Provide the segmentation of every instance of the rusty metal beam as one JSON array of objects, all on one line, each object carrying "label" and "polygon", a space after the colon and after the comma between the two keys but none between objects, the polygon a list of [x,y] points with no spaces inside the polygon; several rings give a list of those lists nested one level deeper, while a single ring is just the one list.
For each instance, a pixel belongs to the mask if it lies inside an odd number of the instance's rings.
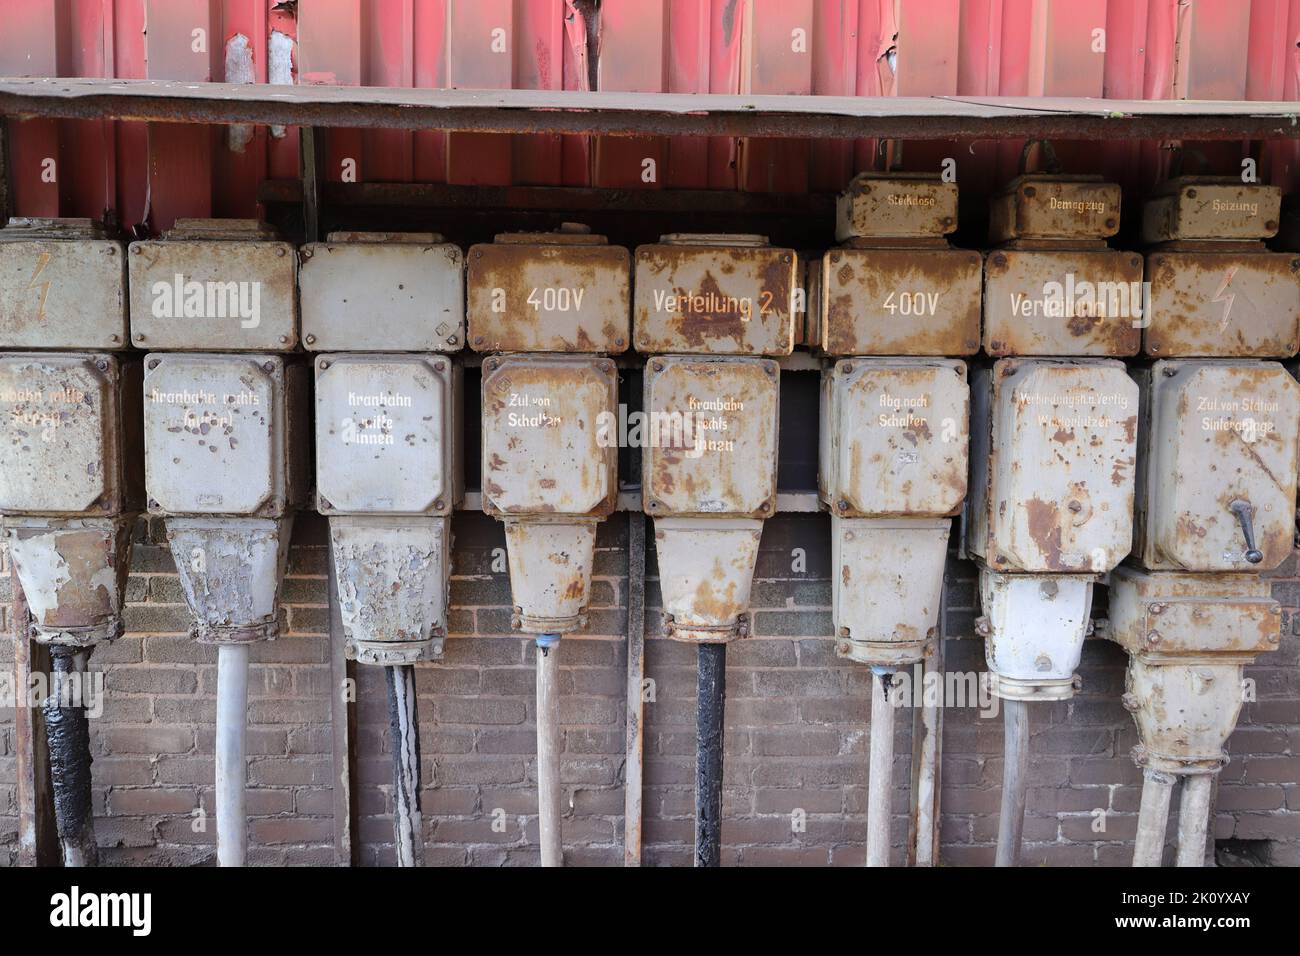
[{"label": "rusty metal beam", "polygon": [[19,118],[46,117],[225,124],[246,123],[305,126],[510,133],[555,133],[615,135],[703,135],[766,138],[881,138],[922,140],[960,137],[1007,138],[1238,140],[1300,137],[1300,105],[1282,102],[1105,100],[1075,97],[873,97],[633,93],[526,90],[448,90],[373,87],[291,86],[81,78],[4,78],[0,80],[0,114]]}]

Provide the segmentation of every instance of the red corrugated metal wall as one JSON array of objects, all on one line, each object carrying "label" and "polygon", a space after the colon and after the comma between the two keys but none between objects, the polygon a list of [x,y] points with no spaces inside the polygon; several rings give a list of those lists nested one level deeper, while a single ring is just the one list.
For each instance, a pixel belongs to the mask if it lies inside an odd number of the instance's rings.
[{"label": "red corrugated metal wall", "polygon": [[[602,0],[5,0],[0,27],[0,74],[394,86],[840,95],[1087,96],[1123,98],[1300,100],[1300,0]],[[741,189],[786,192],[837,190],[858,170],[893,162],[910,169],[933,169],[943,157],[955,157],[962,188],[983,191],[1014,173],[1021,143],[888,143],[670,137],[635,138],[336,130],[329,135],[326,176],[331,180]],[[293,129],[185,127],[169,124],[36,120],[10,126],[17,214],[104,217],[163,230],[179,216],[255,216],[259,181],[297,176],[297,135]],[[1153,182],[1168,172],[1169,144],[1135,143],[1061,145],[1067,169],[1106,172],[1130,188]],[[1258,156],[1262,177],[1291,191],[1300,177],[1300,144],[1265,143]],[[1252,144],[1218,143],[1199,150],[1223,173],[1236,168]]]}]

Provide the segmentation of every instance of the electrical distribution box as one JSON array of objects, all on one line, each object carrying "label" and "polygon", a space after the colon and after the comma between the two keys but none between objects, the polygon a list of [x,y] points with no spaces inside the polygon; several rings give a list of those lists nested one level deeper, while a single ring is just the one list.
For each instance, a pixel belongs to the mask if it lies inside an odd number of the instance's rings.
[{"label": "electrical distribution box", "polygon": [[1300,429],[1300,387],[1281,365],[1264,360],[1163,360],[1136,374],[1143,387],[1136,554],[1148,569],[1206,572],[1261,571],[1275,569],[1291,552],[1295,529],[1297,434]]},{"label": "electrical distribution box", "polygon": [[1134,253],[1108,249],[1106,239],[1119,231],[1120,187],[1096,177],[1035,174],[1018,176],[991,204],[990,239],[1004,246],[989,253],[985,261],[983,346],[993,356],[1130,356],[1138,353],[1145,316],[1142,258]]},{"label": "electrical distribution box", "polygon": [[499,234],[493,243],[471,246],[468,261],[468,306],[470,346],[477,352],[623,353],[629,344],[630,257],[627,250],[571,224],[554,233]]},{"label": "electrical distribution box", "polygon": [[1144,208],[1143,239],[1156,246],[1147,256],[1151,309],[1143,333],[1144,352],[1154,357],[1238,357],[1283,358],[1295,355],[1300,345],[1300,256],[1269,252],[1262,242],[1279,230],[1281,191],[1277,187],[1249,184],[1231,178],[1181,177],[1166,182]]},{"label": "electrical distribution box", "polygon": [[972,389],[971,459],[978,464],[973,474],[969,512],[968,549],[994,571],[1104,573],[1119,563],[1131,548],[1138,417],[1138,389],[1121,362],[1108,360],[1003,359],[975,374]]},{"label": "electrical distribution box", "polygon": [[969,396],[965,364],[957,359],[842,359],[823,374],[820,481],[822,497],[834,514],[842,517],[943,516],[958,514],[967,489]]},{"label": "electrical distribution box", "polygon": [[287,364],[281,355],[149,354],[144,361],[144,443],[149,512],[157,514],[279,517],[303,502],[309,481],[305,439],[308,422],[306,370],[300,364]]},{"label": "electrical distribution box", "polygon": [[576,515],[605,516],[613,512],[617,495],[617,371],[612,359],[574,356],[510,355],[486,359],[482,371],[482,490],[484,511],[498,515]]},{"label": "electrical distribution box", "polygon": [[652,516],[721,515],[760,518],[773,514],[776,506],[777,438],[779,395],[779,367],[775,361],[724,357],[667,356],[653,359],[646,365],[644,405],[651,434],[643,453],[643,485],[647,509]]},{"label": "electrical distribution box", "polygon": [[428,355],[380,354],[328,354],[316,358],[316,477],[318,510],[324,514],[372,514],[449,515],[462,494],[459,451],[461,371],[450,359]]},{"label": "electrical distribution box", "polygon": [[419,352],[460,350],[465,340],[464,315],[464,258],[459,247],[432,233],[339,233],[331,233],[327,242],[303,245],[299,279],[304,344],[314,351],[404,351]]},{"label": "electrical distribution box", "polygon": [[118,514],[143,507],[143,475],[139,456],[141,363],[107,353],[0,353],[0,512],[91,517]]},{"label": "electrical distribution box", "polygon": [[794,348],[797,321],[803,310],[797,301],[799,266],[794,250],[771,247],[766,237],[753,235],[674,234],[662,236],[661,242],[636,248],[636,276],[633,317],[637,349],[643,353],[725,354],[734,355],[789,355]]},{"label": "electrical distribution box", "polygon": [[126,348],[128,332],[125,244],[106,237],[100,224],[88,219],[23,219],[12,219],[0,232],[0,339],[6,348],[115,350]]},{"label": "electrical distribution box", "polygon": [[132,242],[129,249],[129,280],[132,343],[148,350],[227,351],[288,351],[298,347],[298,297],[295,250],[290,243],[277,241],[271,229],[252,220],[181,220],[160,239]]},{"label": "electrical distribution box", "polygon": [[950,248],[945,237],[957,227],[957,186],[930,175],[892,173],[860,173],[837,199],[837,238],[843,245],[825,252],[811,267],[810,300],[813,304],[809,343],[831,355],[970,355],[980,349],[982,254],[976,251]]}]

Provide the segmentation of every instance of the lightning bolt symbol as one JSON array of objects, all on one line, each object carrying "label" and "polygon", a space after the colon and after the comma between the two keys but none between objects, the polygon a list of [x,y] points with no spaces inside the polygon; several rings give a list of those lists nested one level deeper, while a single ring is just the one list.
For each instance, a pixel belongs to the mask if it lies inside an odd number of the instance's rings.
[{"label": "lightning bolt symbol", "polygon": [[49,252],[43,252],[38,255],[37,267],[27,286],[27,290],[40,289],[40,300],[37,312],[38,321],[45,321],[45,306],[51,284],[48,280],[38,285],[37,281],[49,263],[52,257]]},{"label": "lightning bolt symbol", "polygon": [[1227,293],[1228,288],[1238,270],[1238,266],[1234,265],[1227,270],[1219,287],[1211,301],[1215,303],[1223,302],[1225,306],[1218,330],[1222,333],[1226,330],[1229,320],[1231,310],[1236,293]]}]

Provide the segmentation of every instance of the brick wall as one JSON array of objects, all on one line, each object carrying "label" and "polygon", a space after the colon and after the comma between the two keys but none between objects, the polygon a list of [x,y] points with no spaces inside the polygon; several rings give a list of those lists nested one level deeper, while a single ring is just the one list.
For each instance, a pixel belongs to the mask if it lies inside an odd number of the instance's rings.
[{"label": "brick wall", "polygon": [[[864,858],[869,702],[868,669],[836,659],[830,634],[829,521],[820,515],[787,515],[767,523],[753,600],[753,638],[728,648],[724,864],[855,865]],[[444,661],[418,670],[428,863],[442,865],[535,864],[534,682],[532,641],[509,634],[509,583],[504,570],[494,571],[494,551],[505,546],[499,525],[478,513],[457,516],[451,632]],[[107,864],[196,864],[214,858],[212,804],[215,652],[187,640],[188,616],[158,524],[141,523],[131,579],[127,637],[95,652],[91,666],[106,670],[106,713],[92,724],[97,830]],[[250,862],[257,864],[329,863],[333,855],[324,523],[309,516],[298,523],[285,594],[287,633],[253,651],[249,714]],[[1130,855],[1141,779],[1128,754],[1137,736],[1121,704],[1125,656],[1116,646],[1093,639],[1084,650],[1082,691],[1072,702],[1033,705],[1025,863],[1127,865]],[[589,632],[562,641],[566,861],[615,864],[622,860],[627,516],[618,515],[600,527]],[[1293,557],[1277,576],[1275,593],[1286,609],[1282,647],[1249,669],[1260,699],[1244,708],[1218,792],[1216,839],[1258,841],[1274,862],[1300,864],[1300,588]],[[690,865],[693,828],[695,650],[662,638],[650,535],[646,672],[655,682],[645,726],[644,858],[648,864]],[[1002,722],[969,709],[949,709],[944,728],[942,863],[991,864],[1000,793]],[[357,790],[362,864],[392,862],[386,702],[382,673],[358,666]],[[977,600],[973,568],[954,559],[949,566],[947,669],[984,670],[982,643],[972,638]],[[16,836],[12,710],[0,710],[0,864],[14,861]],[[895,863],[902,860],[909,778],[911,711],[900,712],[896,744]],[[12,641],[0,639],[0,666],[12,666]]]}]

